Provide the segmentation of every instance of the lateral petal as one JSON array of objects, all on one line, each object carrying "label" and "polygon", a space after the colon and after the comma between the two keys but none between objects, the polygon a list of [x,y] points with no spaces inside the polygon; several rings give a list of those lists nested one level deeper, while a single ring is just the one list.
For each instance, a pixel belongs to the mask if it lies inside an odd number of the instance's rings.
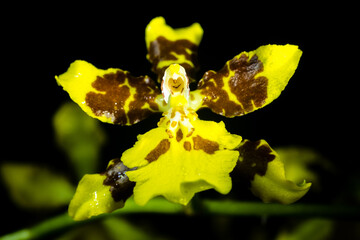
[{"label": "lateral petal", "polygon": [[148,76],[132,77],[129,72],[118,69],[110,68],[106,70],[98,69],[91,64],[81,60],[77,60],[71,64],[66,73],[56,77],[57,82],[68,92],[73,101],[77,103],[87,114],[104,122],[123,125],[130,125],[138,122],[148,117],[151,113],[159,111],[159,102],[162,97],[160,91],[154,82]]},{"label": "lateral petal", "polygon": [[250,181],[250,188],[253,194],[261,199],[265,202],[278,202],[284,204],[289,204],[295,202],[307,193],[312,183],[306,183],[306,181],[297,184],[286,179],[284,163],[278,154],[263,140],[252,142],[248,140],[244,140],[238,149],[239,153],[239,159],[236,166],[231,174],[233,180],[241,178]]},{"label": "lateral petal", "polygon": [[257,109],[265,106],[277,98],[285,87],[297,68],[302,52],[296,45],[266,45],[258,48],[257,50],[249,52],[243,52],[228,61],[222,69],[217,72],[211,70],[206,72],[198,85],[198,90],[194,91],[194,95],[202,94],[203,98],[202,107],[208,107],[215,113],[229,117],[241,116]]}]

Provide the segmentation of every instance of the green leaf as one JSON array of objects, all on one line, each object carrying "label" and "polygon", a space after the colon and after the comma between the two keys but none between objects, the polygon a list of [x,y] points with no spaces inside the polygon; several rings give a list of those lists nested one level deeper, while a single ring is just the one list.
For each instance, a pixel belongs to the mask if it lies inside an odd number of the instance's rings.
[{"label": "green leaf", "polygon": [[20,206],[26,208],[37,208],[39,209],[60,207],[69,203],[75,191],[74,186],[62,175],[52,172],[48,169],[28,164],[5,163],[1,165],[1,174],[4,182],[9,191],[11,198]]},{"label": "green leaf", "polygon": [[57,112],[54,116],[53,121],[57,143],[67,153],[79,179],[87,173],[92,173],[96,171],[101,147],[106,140],[106,136],[98,121],[88,116],[74,103],[65,103]]}]

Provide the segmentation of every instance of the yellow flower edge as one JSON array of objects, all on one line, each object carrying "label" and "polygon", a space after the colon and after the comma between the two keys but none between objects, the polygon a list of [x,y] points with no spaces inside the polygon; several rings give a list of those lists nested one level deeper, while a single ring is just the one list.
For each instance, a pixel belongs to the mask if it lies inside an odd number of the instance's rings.
[{"label": "yellow flower edge", "polygon": [[261,46],[257,49],[255,51],[249,52],[249,56],[250,60],[256,54],[264,66],[264,71],[259,73],[256,77],[264,76],[268,79],[268,83],[267,94],[268,96],[264,106],[268,104],[278,97],[285,88],[298,66],[300,59],[302,55],[302,51],[298,47],[297,45],[285,44],[287,45],[267,45]]},{"label": "yellow flower edge", "polygon": [[203,29],[199,23],[194,23],[188,27],[174,29],[168,25],[163,17],[157,17],[152,19],[145,29],[145,36],[146,46],[148,50],[151,42],[155,40],[160,36],[163,36],[172,41],[181,40],[183,39],[188,40],[196,45],[200,44],[203,34]]},{"label": "yellow flower edge", "polygon": [[70,66],[67,71],[59,76],[55,76],[58,84],[63,87],[64,90],[68,92],[71,99],[80,106],[82,110],[92,117],[97,118],[103,122],[112,123],[111,119],[104,116],[99,117],[94,114],[90,107],[86,104],[85,99],[88,92],[94,91],[98,92],[92,87],[92,83],[96,80],[97,75],[98,77],[107,73],[113,73],[117,70],[113,69],[109,69],[106,71],[98,69],[94,66],[86,61],[80,60],[75,60]]},{"label": "yellow flower edge", "polygon": [[[157,196],[163,196],[169,201],[182,204],[187,205],[195,193],[210,189],[214,189],[222,194],[226,194],[231,190],[232,182],[229,174],[235,166],[239,155],[234,149],[241,143],[241,137],[227,132],[223,122],[217,123],[210,121],[203,121],[198,119],[193,122],[194,130],[191,136],[186,137],[186,129],[181,128],[184,133],[183,138],[179,140],[176,136],[169,138],[165,128],[161,125],[140,136],[138,141],[133,148],[129,149],[123,153],[122,160],[126,166],[131,167],[141,166],[136,170],[128,171],[127,175],[131,181],[136,182],[134,190],[134,199],[137,204],[144,205],[151,199]],[[157,160],[150,162],[146,159],[149,155],[162,141],[168,141],[169,145],[168,150],[159,156]],[[210,144],[208,149],[202,149],[202,145],[198,143],[198,138]],[[211,145],[215,146],[219,150],[211,149]]]}]

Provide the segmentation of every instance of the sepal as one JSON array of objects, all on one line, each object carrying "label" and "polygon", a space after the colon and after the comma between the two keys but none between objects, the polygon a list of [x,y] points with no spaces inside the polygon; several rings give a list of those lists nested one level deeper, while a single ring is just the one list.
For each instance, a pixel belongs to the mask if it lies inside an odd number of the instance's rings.
[{"label": "sepal", "polygon": [[191,80],[198,69],[197,51],[203,34],[203,30],[199,23],[195,23],[188,27],[174,29],[166,24],[164,17],[156,17],[150,21],[145,30],[145,39],[148,52],[147,57],[152,64],[152,71],[158,75],[159,84],[166,68],[172,64],[176,63],[184,67]]},{"label": "sepal", "polygon": [[278,154],[263,140],[253,142],[245,139],[238,148],[239,154],[239,159],[236,166],[231,174],[234,181],[240,178],[250,181],[250,189],[254,195],[258,197],[267,203],[272,202],[278,202],[284,204],[289,204],[295,202],[307,193],[312,183],[307,183],[305,180],[301,183],[297,184],[286,179],[284,163]]},{"label": "sepal", "polygon": [[84,220],[103,213],[109,213],[119,208],[124,207],[125,201],[132,195],[134,186],[135,184],[129,180],[125,172],[129,170],[119,159],[115,159],[110,162],[108,168],[103,174],[86,174],[80,181],[75,194],[70,203],[68,211],[70,216],[75,220]]}]

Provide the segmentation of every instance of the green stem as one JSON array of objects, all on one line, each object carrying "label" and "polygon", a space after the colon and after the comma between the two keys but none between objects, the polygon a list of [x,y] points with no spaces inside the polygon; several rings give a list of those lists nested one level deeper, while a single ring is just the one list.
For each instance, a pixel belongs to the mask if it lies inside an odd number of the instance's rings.
[{"label": "green stem", "polygon": [[279,216],[286,217],[284,216],[299,217],[317,217],[340,218],[358,218],[360,215],[360,206],[331,205],[307,204],[298,204],[284,205],[271,203],[267,204],[255,202],[253,202],[217,201],[205,200],[203,205],[207,208],[207,213],[214,215],[244,216]]},{"label": "green stem", "polygon": [[[360,206],[327,205],[307,204],[294,204],[290,205],[270,204],[266,204],[255,202],[218,201],[214,200],[203,200],[201,214],[205,214],[214,216],[217,215],[240,216],[286,216],[309,217],[347,218],[352,218],[357,219],[360,215]],[[163,199],[159,198],[151,201],[145,206],[141,207],[137,205],[129,199],[125,207],[116,211],[112,214],[103,214],[85,221],[73,221],[66,213],[47,220],[30,228],[20,230],[16,232],[0,237],[0,240],[23,240],[41,238],[53,233],[61,232],[73,227],[90,222],[97,221],[112,216],[122,216],[130,214],[145,213],[168,214],[184,214],[184,208],[180,205],[171,203]]]},{"label": "green stem", "polygon": [[53,218],[46,220],[43,222],[30,228],[20,230],[16,232],[0,237],[1,240],[11,240],[34,239],[45,236],[50,233],[60,231],[72,226],[75,222],[69,217],[67,213],[64,213]]}]

